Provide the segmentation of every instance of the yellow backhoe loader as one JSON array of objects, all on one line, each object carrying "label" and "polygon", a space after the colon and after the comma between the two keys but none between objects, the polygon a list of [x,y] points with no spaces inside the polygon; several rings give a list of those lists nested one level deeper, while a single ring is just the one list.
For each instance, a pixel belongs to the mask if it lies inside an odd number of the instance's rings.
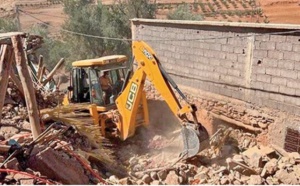
[{"label": "yellow backhoe loader", "polygon": [[[132,48],[134,59],[138,66],[133,73],[127,66],[127,57],[123,55],[117,55],[107,56],[95,59],[78,61],[72,63],[72,67],[71,78],[68,96],[64,101],[64,105],[81,103],[85,104],[89,104],[89,111],[95,124],[100,126],[101,134],[106,137],[117,137],[124,140],[134,135],[135,131],[138,126],[147,126],[149,122],[148,106],[145,92],[143,89],[147,78],[162,96],[172,112],[179,119],[182,126],[181,132],[183,139],[184,149],[181,155],[186,158],[193,157],[207,146],[209,138],[207,131],[198,121],[196,115],[196,109],[195,105],[189,103],[187,99],[175,83],[162,67],[153,49],[143,41],[133,41]],[[187,105],[181,105],[175,95],[174,91],[175,89],[185,101]],[[191,114],[193,122],[188,120],[187,114]],[[105,80],[100,78],[108,78]]]}]

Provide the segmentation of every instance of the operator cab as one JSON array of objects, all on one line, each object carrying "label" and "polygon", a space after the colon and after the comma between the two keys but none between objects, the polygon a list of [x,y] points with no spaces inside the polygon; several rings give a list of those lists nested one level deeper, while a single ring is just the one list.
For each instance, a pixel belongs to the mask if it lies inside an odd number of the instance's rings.
[{"label": "operator cab", "polygon": [[[75,103],[87,103],[96,104],[99,111],[105,111],[111,107],[111,106],[115,106],[115,100],[118,96],[121,91],[124,81],[126,73],[127,67],[127,57],[123,55],[112,55],[94,59],[90,59],[86,60],[76,61],[72,63],[72,69],[70,81],[69,93],[68,97],[70,102]],[[105,81],[106,86],[102,85]],[[106,75],[104,81],[103,79],[105,74]]]}]

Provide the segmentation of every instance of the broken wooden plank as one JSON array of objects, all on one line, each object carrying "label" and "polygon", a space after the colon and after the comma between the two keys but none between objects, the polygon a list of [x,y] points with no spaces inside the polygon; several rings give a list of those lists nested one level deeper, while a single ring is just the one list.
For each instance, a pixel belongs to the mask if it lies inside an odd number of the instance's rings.
[{"label": "broken wooden plank", "polygon": [[12,69],[11,69],[10,73],[10,77],[11,79],[15,84],[17,88],[24,98],[24,93],[21,81],[19,79],[16,75]]},{"label": "broken wooden plank", "polygon": [[41,76],[43,65],[43,55],[40,55],[39,58],[38,65],[37,76],[38,80],[37,78],[38,81],[40,76]]},{"label": "broken wooden plank", "polygon": [[65,61],[64,58],[61,58],[60,60],[53,69],[48,75],[47,77],[43,82],[43,86],[45,86],[53,77],[53,76],[58,69],[62,66]]},{"label": "broken wooden plank", "polygon": [[36,139],[41,132],[40,121],[38,109],[36,101],[36,97],[35,92],[33,85],[27,66],[25,54],[25,53],[23,49],[21,34],[16,36],[12,36],[12,43],[15,55],[16,66],[20,77],[21,83],[22,83],[27,107],[29,120],[30,121],[33,138],[34,139]]},{"label": "broken wooden plank", "polygon": [[[2,112],[2,110],[4,103],[7,87],[8,83],[9,75],[11,69],[12,57],[12,48],[7,45],[1,45],[1,49],[0,66],[0,104],[0,112]],[[0,116],[0,120],[1,122],[2,115],[1,113]]]},{"label": "broken wooden plank", "polygon": [[43,79],[44,73],[45,75],[46,67],[44,66],[42,66],[42,70],[41,71],[40,76],[38,76],[38,82],[41,83]]}]

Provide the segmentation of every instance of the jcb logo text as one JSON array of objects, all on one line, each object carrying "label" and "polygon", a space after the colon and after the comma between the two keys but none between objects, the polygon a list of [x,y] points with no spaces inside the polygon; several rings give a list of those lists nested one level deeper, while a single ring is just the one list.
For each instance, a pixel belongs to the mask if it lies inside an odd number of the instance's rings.
[{"label": "jcb logo text", "polygon": [[133,106],[134,101],[138,87],[138,85],[137,84],[132,82],[129,92],[128,97],[126,103],[126,107],[130,112]]}]

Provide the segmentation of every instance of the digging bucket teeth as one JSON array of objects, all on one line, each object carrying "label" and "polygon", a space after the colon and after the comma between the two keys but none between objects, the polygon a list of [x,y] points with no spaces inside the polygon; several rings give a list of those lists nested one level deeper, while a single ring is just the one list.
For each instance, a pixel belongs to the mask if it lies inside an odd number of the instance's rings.
[{"label": "digging bucket teeth", "polygon": [[196,155],[200,152],[205,149],[209,146],[209,136],[207,130],[200,124],[197,125],[197,126],[193,123],[184,123],[184,124],[181,129],[182,138],[183,138],[184,149],[182,153],[181,152],[181,157],[185,159],[190,158]]}]

